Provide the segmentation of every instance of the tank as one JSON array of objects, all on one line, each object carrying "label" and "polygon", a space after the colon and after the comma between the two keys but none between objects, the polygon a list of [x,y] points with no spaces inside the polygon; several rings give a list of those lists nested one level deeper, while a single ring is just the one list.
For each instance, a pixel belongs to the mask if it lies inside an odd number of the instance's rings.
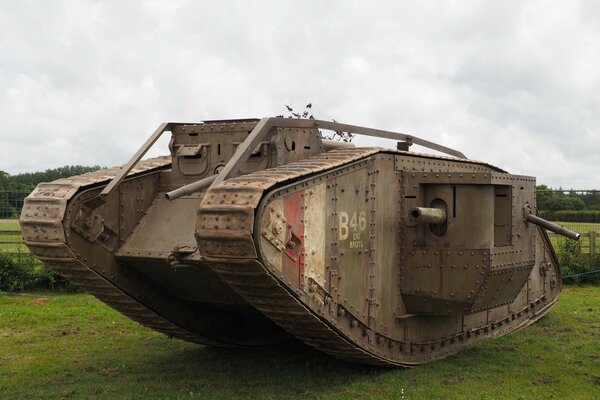
[{"label": "tank", "polygon": [[[197,343],[222,347],[263,346],[294,337],[328,354],[353,362],[387,366],[412,366],[443,358],[468,345],[511,332],[537,321],[557,302],[562,285],[558,260],[544,229],[553,230],[575,239],[579,236],[536,216],[535,178],[510,174],[498,167],[466,158],[461,152],[406,134],[311,119],[267,118],[162,124],[126,165],[39,185],[25,200],[20,221],[25,242],[36,257],[90,294],[139,323],[170,336]],[[322,130],[359,134],[397,140],[397,149],[364,147],[323,139]],[[169,156],[141,160],[162,133],[170,131]],[[443,155],[420,154],[408,150],[411,144],[422,145]]]}]

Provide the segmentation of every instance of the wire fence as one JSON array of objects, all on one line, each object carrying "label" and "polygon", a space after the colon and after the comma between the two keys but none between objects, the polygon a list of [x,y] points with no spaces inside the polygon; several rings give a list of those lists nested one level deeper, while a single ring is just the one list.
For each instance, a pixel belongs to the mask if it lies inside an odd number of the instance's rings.
[{"label": "wire fence", "polygon": [[0,253],[8,254],[16,256],[31,256],[23,241],[18,220],[22,208],[24,199],[29,193],[29,191],[19,190],[11,190],[0,188]]},{"label": "wire fence", "polygon": [[30,192],[25,190],[11,190],[0,187],[0,220],[5,219],[18,219],[22,208],[24,199]]},{"label": "wire fence", "polygon": [[25,244],[24,244],[20,229],[17,219],[0,219],[0,253],[9,254],[15,256],[29,256],[30,254]]},{"label": "wire fence", "polygon": [[[553,221],[562,226],[578,233],[581,235],[579,241],[582,253],[591,254],[600,254],[600,223],[570,222]],[[563,236],[547,231],[549,237],[555,251],[559,252],[564,247],[565,243],[568,239]]]}]

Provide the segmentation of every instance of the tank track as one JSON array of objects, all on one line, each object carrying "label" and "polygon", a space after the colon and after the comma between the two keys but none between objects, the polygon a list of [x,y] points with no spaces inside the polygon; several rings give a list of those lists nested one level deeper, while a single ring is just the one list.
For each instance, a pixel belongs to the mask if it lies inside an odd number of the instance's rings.
[{"label": "tank track", "polygon": [[289,294],[287,290],[278,283],[275,278],[266,273],[266,269],[256,260],[255,262],[232,264],[214,263],[210,266],[221,278],[253,305],[277,324],[293,335],[307,344],[332,356],[354,362],[383,366],[390,366],[389,362],[374,356],[358,348],[343,338],[329,327],[309,310]]},{"label": "tank track", "polygon": [[[32,254],[56,271],[63,277],[74,283],[85,291],[138,323],[169,336],[192,342],[209,345],[224,346],[224,344],[193,333],[173,323],[117,287],[89,267],[85,261],[75,256],[68,246],[63,224],[69,200],[83,190],[106,183],[118,173],[120,167],[115,167],[39,185],[25,200],[20,222],[24,242],[30,250]],[[159,157],[139,162],[129,175],[145,174],[170,165],[171,157]]]},{"label": "tank track", "polygon": [[[485,335],[480,336],[480,332],[488,332],[488,327],[482,327],[481,331],[449,343],[445,351],[437,351],[435,356],[427,355],[430,343],[417,344],[422,355],[409,357],[404,361],[392,360],[362,349],[345,338],[341,333],[312,311],[299,300],[300,295],[285,287],[270,270],[258,261],[253,238],[253,224],[255,213],[264,195],[271,190],[283,187],[309,185],[297,182],[303,178],[312,177],[351,164],[383,150],[376,148],[352,148],[335,150],[304,160],[269,170],[261,171],[225,181],[207,191],[198,210],[198,225],[196,234],[201,252],[212,270],[251,304],[280,326],[300,340],[313,347],[328,354],[348,361],[381,366],[399,366],[410,367],[459,352],[467,343],[475,343],[484,339]],[[493,336],[499,335],[528,326],[543,316],[557,301],[558,297],[545,304],[531,304],[519,313],[519,319],[496,329]],[[243,214],[242,223],[237,232],[232,232],[229,222],[240,218]],[[203,221],[215,222],[215,225],[203,225]],[[483,164],[468,160],[460,161]]]}]

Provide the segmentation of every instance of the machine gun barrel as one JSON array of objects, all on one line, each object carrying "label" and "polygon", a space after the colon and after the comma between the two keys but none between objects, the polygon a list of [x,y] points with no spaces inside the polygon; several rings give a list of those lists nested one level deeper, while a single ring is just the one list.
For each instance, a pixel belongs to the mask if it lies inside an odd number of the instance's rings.
[{"label": "machine gun barrel", "polygon": [[209,187],[215,179],[216,179],[217,175],[213,175],[204,178],[192,183],[183,186],[179,188],[169,192],[164,195],[169,200],[174,200],[187,195],[200,191]]},{"label": "machine gun barrel", "polygon": [[440,225],[445,223],[447,219],[447,214],[445,210],[441,208],[435,208],[418,207],[411,209],[410,214],[415,221],[419,223],[427,223],[436,225]]},{"label": "machine gun barrel", "polygon": [[579,240],[580,234],[548,221],[532,214],[526,213],[526,219],[527,221],[539,226],[543,227],[548,230],[571,239]]}]

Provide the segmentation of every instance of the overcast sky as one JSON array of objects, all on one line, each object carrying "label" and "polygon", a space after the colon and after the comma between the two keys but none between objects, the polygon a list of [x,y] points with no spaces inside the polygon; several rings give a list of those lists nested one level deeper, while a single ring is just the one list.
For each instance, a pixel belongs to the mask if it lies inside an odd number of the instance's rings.
[{"label": "overcast sky", "polygon": [[[538,183],[565,188],[600,188],[600,1],[368,1],[144,1],[14,1],[0,2],[0,169],[12,174],[74,164],[110,166],[125,163],[161,122],[269,116],[285,113],[284,103],[299,109],[312,101],[314,117],[413,134],[463,151],[470,158],[487,161],[513,173],[537,176]],[[358,145],[383,145],[382,141],[360,139]],[[163,140],[161,152],[168,152]]]}]

